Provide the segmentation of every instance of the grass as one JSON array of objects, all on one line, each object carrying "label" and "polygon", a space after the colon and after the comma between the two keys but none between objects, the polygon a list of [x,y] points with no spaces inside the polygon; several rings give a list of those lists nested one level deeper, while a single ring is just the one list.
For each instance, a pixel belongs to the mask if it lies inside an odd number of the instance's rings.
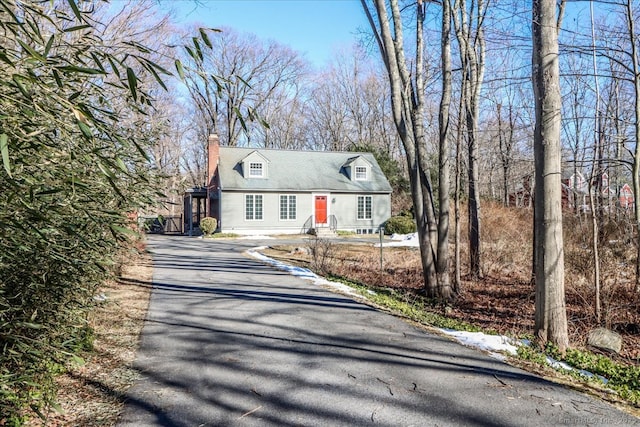
[{"label": "grass", "polygon": [[[618,362],[604,355],[597,354],[581,349],[569,349],[564,356],[560,355],[555,347],[549,344],[545,349],[540,349],[533,346],[519,346],[518,355],[521,360],[531,362],[538,369],[548,367],[547,356],[565,363],[575,369],[566,370],[559,367],[555,368],[556,378],[560,375],[572,378],[572,385],[577,383],[584,386],[583,390],[612,402],[624,405],[628,412],[640,417],[640,367]],[[587,375],[582,371],[586,371],[592,375]]]},{"label": "grass", "polygon": [[385,309],[395,315],[407,318],[411,320],[427,326],[473,332],[480,332],[481,329],[469,323],[438,314],[427,309],[427,305],[434,303],[415,295],[409,298],[407,294],[394,289],[384,288],[370,287],[366,285],[356,283],[342,277],[330,276],[328,279],[342,283],[353,288],[369,301],[375,305]]}]

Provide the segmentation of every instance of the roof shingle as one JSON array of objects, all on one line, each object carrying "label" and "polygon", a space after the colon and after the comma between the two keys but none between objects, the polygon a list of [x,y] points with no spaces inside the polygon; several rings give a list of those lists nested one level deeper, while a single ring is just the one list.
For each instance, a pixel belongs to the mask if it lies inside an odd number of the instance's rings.
[{"label": "roof shingle", "polygon": [[[230,147],[220,147],[220,154],[218,169],[222,190],[279,191],[318,191],[391,193],[391,187],[374,157],[371,153],[279,150]],[[268,170],[266,178],[245,178],[242,169],[242,160],[253,152],[257,152],[268,161]],[[362,156],[371,166],[370,180],[365,181],[350,180],[344,168],[347,163],[353,162],[354,157]]]}]

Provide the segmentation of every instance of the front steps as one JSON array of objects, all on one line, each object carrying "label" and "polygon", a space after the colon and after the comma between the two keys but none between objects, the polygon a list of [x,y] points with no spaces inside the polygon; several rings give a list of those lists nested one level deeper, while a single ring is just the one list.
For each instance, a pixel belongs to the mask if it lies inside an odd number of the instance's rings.
[{"label": "front steps", "polygon": [[313,234],[318,238],[330,238],[337,237],[337,233],[329,228],[330,227],[318,227],[313,230]]}]

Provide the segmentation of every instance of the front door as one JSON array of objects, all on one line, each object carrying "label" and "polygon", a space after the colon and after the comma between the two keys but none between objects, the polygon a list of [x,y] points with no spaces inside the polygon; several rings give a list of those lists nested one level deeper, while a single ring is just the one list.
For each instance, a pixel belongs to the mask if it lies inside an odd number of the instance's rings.
[{"label": "front door", "polygon": [[327,196],[315,196],[315,220],[316,224],[327,224]]}]

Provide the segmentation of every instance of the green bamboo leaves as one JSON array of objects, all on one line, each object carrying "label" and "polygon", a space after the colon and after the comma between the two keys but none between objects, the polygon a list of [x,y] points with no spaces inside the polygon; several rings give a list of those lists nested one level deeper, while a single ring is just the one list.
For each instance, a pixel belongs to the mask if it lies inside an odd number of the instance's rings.
[{"label": "green bamboo leaves", "polygon": [[150,92],[168,88],[162,80],[170,73],[156,60],[161,57],[138,40],[110,39],[94,9],[76,1],[44,2],[0,0],[0,376],[0,425],[21,425],[27,412],[42,414],[54,401],[53,377],[60,366],[72,359],[80,362],[77,350],[91,346],[92,335],[86,321],[97,288],[112,272],[118,252],[136,233],[131,214],[145,206],[158,192],[149,156],[158,133],[145,114],[153,98]]},{"label": "green bamboo leaves", "polygon": [[11,167],[9,157],[8,140],[8,136],[5,134],[0,134],[0,153],[2,160],[3,166],[8,175],[11,177]]}]

